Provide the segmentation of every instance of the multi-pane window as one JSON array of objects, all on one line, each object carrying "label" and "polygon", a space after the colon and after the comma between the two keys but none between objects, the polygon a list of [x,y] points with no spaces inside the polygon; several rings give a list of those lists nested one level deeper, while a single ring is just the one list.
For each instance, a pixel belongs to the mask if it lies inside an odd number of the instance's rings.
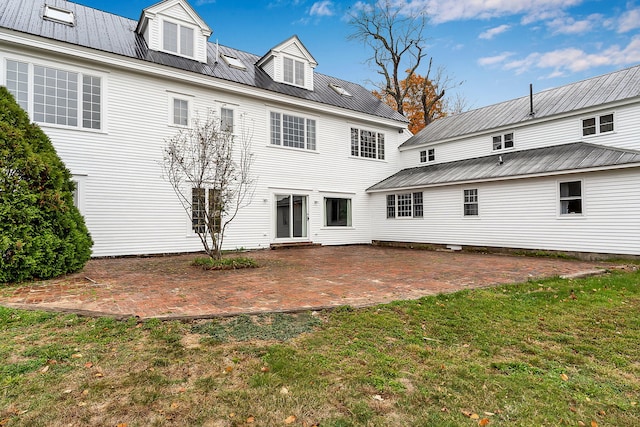
[{"label": "multi-pane window", "polygon": [[582,120],[582,130],[583,136],[595,135],[602,133],[613,132],[614,128],[614,117],[612,113],[600,116],[587,118]]},{"label": "multi-pane window", "polygon": [[270,112],[271,134],[271,144],[303,149],[312,150],[316,150],[316,124],[315,120],[282,113]]},{"label": "multi-pane window", "polygon": [[572,181],[570,182],[562,182],[559,184],[560,188],[560,215],[583,214],[582,197],[582,181]]},{"label": "multi-pane window", "polygon": [[175,98],[173,100],[173,124],[181,126],[187,126],[189,121],[189,104],[188,100]]},{"label": "multi-pane window", "polygon": [[283,57],[283,77],[285,82],[293,84],[300,86],[304,86],[305,82],[305,67],[303,62],[292,59],[293,58]]},{"label": "multi-pane window", "polygon": [[503,135],[492,136],[493,144],[493,150],[499,150],[513,148],[514,146],[514,137],[513,133],[507,133]]},{"label": "multi-pane window", "polygon": [[[28,63],[8,60],[6,68],[6,85],[21,107],[27,111],[36,122],[91,129],[101,129],[101,78],[96,76],[37,65],[32,66]],[[31,82],[33,91],[28,91]]]},{"label": "multi-pane window", "polygon": [[351,199],[345,198],[325,198],[325,226],[330,227],[338,226],[349,227],[352,225],[351,214]]},{"label": "multi-pane window", "polygon": [[478,216],[478,189],[464,189],[464,216]]},{"label": "multi-pane window", "polygon": [[420,151],[420,162],[422,163],[435,161],[435,151],[434,147],[429,149]]},{"label": "multi-pane window", "polygon": [[215,189],[196,188],[192,188],[192,203],[191,207],[192,219],[192,230],[196,233],[201,234],[207,232],[207,222],[209,225],[209,231],[215,233],[219,233],[221,229],[222,209],[220,191]]},{"label": "multi-pane window", "polygon": [[423,192],[415,192],[413,193],[406,193],[387,195],[387,218],[395,218],[396,216],[399,218],[422,218],[424,210],[423,207]]},{"label": "multi-pane window", "polygon": [[187,27],[171,22],[163,21],[163,49],[167,51],[179,54],[185,56],[194,57],[194,32],[192,28]]},{"label": "multi-pane window", "polygon": [[382,161],[385,157],[385,137],[383,133],[378,133],[374,131],[351,128],[351,154],[352,156],[376,159],[381,159]]},{"label": "multi-pane window", "polygon": [[233,132],[234,128],[234,113],[233,109],[223,107],[220,114],[221,126],[221,130],[224,132]]}]

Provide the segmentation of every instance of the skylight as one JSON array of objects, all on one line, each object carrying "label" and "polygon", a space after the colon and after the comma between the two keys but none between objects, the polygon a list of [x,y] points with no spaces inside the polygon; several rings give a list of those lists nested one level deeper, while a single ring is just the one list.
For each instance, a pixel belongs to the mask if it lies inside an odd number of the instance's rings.
[{"label": "skylight", "polygon": [[232,56],[222,54],[221,56],[224,60],[230,67],[235,68],[242,70],[246,70],[246,66],[237,58]]},{"label": "skylight", "polygon": [[48,5],[45,5],[43,18],[53,21],[73,26],[75,23],[75,17],[73,12],[68,10]]},{"label": "skylight", "polygon": [[346,89],[339,85],[332,83],[330,83],[329,86],[338,94],[342,96],[348,97],[352,97],[352,94],[346,90]]}]

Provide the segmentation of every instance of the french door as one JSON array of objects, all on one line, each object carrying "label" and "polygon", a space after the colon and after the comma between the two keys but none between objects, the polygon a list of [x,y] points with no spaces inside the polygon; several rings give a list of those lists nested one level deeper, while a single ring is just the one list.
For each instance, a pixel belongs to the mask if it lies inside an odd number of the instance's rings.
[{"label": "french door", "polygon": [[308,198],[306,195],[286,194],[275,194],[276,206],[276,213],[275,217],[276,223],[276,239],[302,239],[308,237]]}]

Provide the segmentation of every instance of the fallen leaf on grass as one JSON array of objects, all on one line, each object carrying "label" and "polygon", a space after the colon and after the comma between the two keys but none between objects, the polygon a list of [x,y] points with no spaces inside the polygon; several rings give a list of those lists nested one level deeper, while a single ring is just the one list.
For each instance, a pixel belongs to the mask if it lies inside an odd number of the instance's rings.
[{"label": "fallen leaf on grass", "polygon": [[89,394],[89,390],[88,389],[84,389],[86,390],[83,390],[81,394],[84,396],[87,396]]},{"label": "fallen leaf on grass", "polygon": [[598,423],[594,420],[592,420],[591,423],[591,427],[598,427]]},{"label": "fallen leaf on grass", "polygon": [[582,427],[586,427],[586,424],[584,422],[580,421],[578,421],[578,425]]},{"label": "fallen leaf on grass", "polygon": [[41,373],[46,373],[49,369],[49,365],[45,366],[41,369],[40,370]]},{"label": "fallen leaf on grass", "polygon": [[93,375],[97,378],[101,378],[104,377],[104,374],[100,372],[98,372],[95,374]]},{"label": "fallen leaf on grass", "polygon": [[93,367],[93,363],[91,362],[86,362],[84,366],[86,367],[84,368],[91,368]]},{"label": "fallen leaf on grass", "polygon": [[71,357],[72,358],[76,359],[81,358],[83,357],[81,353],[74,353],[76,354],[72,354]]},{"label": "fallen leaf on grass", "polygon": [[494,416],[496,414],[492,412],[488,412],[486,411],[485,410],[484,415],[490,416]]},{"label": "fallen leaf on grass", "polygon": [[250,424],[255,422],[255,418],[252,416],[251,416],[247,418],[246,422]]},{"label": "fallen leaf on grass", "polygon": [[262,367],[261,367],[260,371],[264,373],[269,372],[269,368],[265,366],[264,366]]},{"label": "fallen leaf on grass", "polygon": [[126,423],[121,423],[117,424],[117,427],[128,427],[128,424]]},{"label": "fallen leaf on grass", "polygon": [[482,427],[487,426],[490,422],[491,421],[487,418],[483,418],[479,420],[478,425]]},{"label": "fallen leaf on grass", "polygon": [[288,417],[284,420],[285,425],[286,424],[291,424],[295,422],[297,418],[293,415],[292,415]]},{"label": "fallen leaf on grass", "polygon": [[285,395],[289,393],[289,390],[285,387],[283,386],[280,390],[280,394],[281,394]]},{"label": "fallen leaf on grass", "polygon": [[232,372],[233,368],[232,366],[228,366],[226,367],[225,368],[225,372],[229,373]]},{"label": "fallen leaf on grass", "polygon": [[565,374],[564,373],[560,375],[560,378],[564,381],[568,381],[569,379],[569,377]]},{"label": "fallen leaf on grass", "polygon": [[472,419],[477,420],[480,418],[478,414],[475,413],[473,414],[468,418]]},{"label": "fallen leaf on grass", "polygon": [[380,401],[384,401],[384,398],[380,395],[374,395],[372,398],[375,400]]}]

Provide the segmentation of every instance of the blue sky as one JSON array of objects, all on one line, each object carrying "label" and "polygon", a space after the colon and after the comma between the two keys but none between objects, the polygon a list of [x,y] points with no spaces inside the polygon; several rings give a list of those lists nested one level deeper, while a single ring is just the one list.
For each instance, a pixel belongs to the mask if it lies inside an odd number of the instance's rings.
[{"label": "blue sky", "polygon": [[[426,31],[429,55],[433,57],[434,66],[443,66],[452,81],[463,81],[457,90],[466,100],[469,107],[476,108],[528,94],[530,82],[536,92],[635,65],[640,64],[640,0],[391,0],[404,6],[406,11],[426,11],[430,19]],[[348,24],[348,14],[363,4],[357,1],[319,0],[275,0],[267,1],[223,0],[191,0],[190,4],[214,31],[210,41],[260,55],[295,33],[319,63],[316,71],[371,87],[378,77],[374,69],[365,62],[371,53],[360,42],[346,40],[352,29]],[[76,2],[137,20],[142,10],[157,2],[153,0],[76,0]]]}]

